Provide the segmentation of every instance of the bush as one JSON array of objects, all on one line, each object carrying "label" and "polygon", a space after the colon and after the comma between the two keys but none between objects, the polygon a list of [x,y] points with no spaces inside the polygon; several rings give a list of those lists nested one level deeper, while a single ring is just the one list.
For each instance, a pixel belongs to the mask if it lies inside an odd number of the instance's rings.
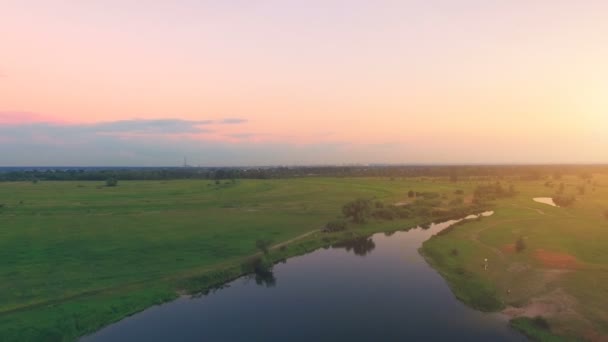
[{"label": "bush", "polygon": [[255,244],[258,249],[264,254],[268,254],[272,241],[267,239],[258,239]]},{"label": "bush", "polygon": [[113,187],[117,186],[118,182],[119,181],[115,178],[111,177],[112,178],[108,178],[105,182],[105,185],[108,187]]},{"label": "bush", "polygon": [[408,208],[402,207],[396,207],[392,209],[394,210],[393,211],[398,218],[402,218],[402,219],[411,217],[411,212]]},{"label": "bush", "polygon": [[325,226],[324,231],[330,232],[334,232],[346,230],[347,228],[347,222],[343,220],[335,220],[328,222]]},{"label": "bush", "polygon": [[464,191],[460,189],[457,190],[456,191],[455,189],[454,194],[459,195],[463,195],[464,193]]},{"label": "bush", "polygon": [[463,198],[462,198],[458,197],[460,198],[455,198],[450,201],[449,204],[449,205],[453,206],[462,205],[464,202]]},{"label": "bush", "polygon": [[413,190],[409,190],[411,191],[408,191],[408,198],[412,198],[415,197],[415,192]]},{"label": "bush", "polygon": [[572,205],[576,199],[572,196],[566,195],[557,195],[553,197],[553,201],[557,206],[564,207],[568,207]]},{"label": "bush", "polygon": [[458,256],[459,254],[459,250],[457,248],[453,248],[450,253],[453,256]]},{"label": "bush", "polygon": [[521,237],[519,237],[516,241],[515,248],[517,252],[522,252],[526,247],[526,245],[524,239]]},{"label": "bush", "polygon": [[371,209],[371,201],[367,199],[358,199],[348,203],[343,206],[342,211],[345,217],[350,218],[352,217],[353,221],[357,223],[364,223],[370,215]]},{"label": "bush", "polygon": [[419,196],[423,197],[423,198],[428,200],[432,199],[436,199],[440,197],[440,194],[436,192],[425,192],[421,193],[417,193],[417,197]]},{"label": "bush", "polygon": [[387,209],[383,208],[379,209],[376,209],[376,210],[372,212],[372,216],[377,219],[390,220],[392,220],[397,217],[397,216],[393,210],[386,208]]},{"label": "bush", "polygon": [[375,204],[375,208],[384,208],[384,204],[380,201],[376,201]]}]

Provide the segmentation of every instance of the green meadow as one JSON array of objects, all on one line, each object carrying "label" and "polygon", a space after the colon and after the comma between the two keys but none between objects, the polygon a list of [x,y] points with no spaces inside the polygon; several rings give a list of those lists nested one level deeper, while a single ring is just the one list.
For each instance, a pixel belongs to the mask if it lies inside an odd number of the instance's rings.
[{"label": "green meadow", "polygon": [[[518,317],[511,323],[532,338],[539,340],[566,340],[570,339],[601,340],[608,336],[608,219],[605,215],[608,204],[608,176],[596,175],[589,181],[572,176],[557,180],[546,179],[539,181],[515,182],[518,194],[512,198],[500,199],[494,203],[495,214],[487,218],[455,227],[449,233],[438,235],[425,242],[421,251],[432,265],[444,276],[459,299],[476,308],[488,311],[502,311],[512,317]],[[555,207],[533,201],[533,197],[553,197],[562,182],[564,186],[563,193],[576,199],[570,207]],[[484,262],[487,257],[488,262],[486,271]]]},{"label": "green meadow", "polygon": [[[250,262],[262,255],[256,243],[261,240],[271,242],[269,261],[274,262],[356,236],[407,228],[436,219],[432,216],[417,214],[405,219],[385,220],[370,219],[364,224],[350,224],[346,231],[329,233],[320,231],[327,222],[342,218],[342,205],[357,198],[368,198],[388,204],[414,202],[408,195],[409,190],[440,194],[440,198],[428,201],[434,210],[448,210],[458,203],[465,210],[480,210],[472,205],[474,190],[480,185],[494,184],[495,179],[451,181],[445,178],[310,178],[224,181],[219,184],[206,180],[120,181],[117,187],[106,187],[103,182],[81,181],[3,182],[0,187],[0,341],[70,341],[153,305],[176,298],[180,295],[203,291],[252,271]],[[515,195],[499,198],[488,203],[495,212],[492,216],[459,224],[432,238],[423,245],[421,252],[449,283],[455,295],[466,304],[484,311],[501,311],[513,318],[512,325],[536,340],[560,340],[574,337],[595,340],[608,336],[608,222],[604,215],[608,205],[608,176],[595,175],[590,181],[569,175],[557,180],[546,179],[530,181],[502,179],[500,183],[516,189]],[[562,184],[564,194],[576,199],[570,207],[554,207],[533,201],[532,197],[552,197]]]},{"label": "green meadow", "polygon": [[120,181],[117,187],[106,187],[103,182],[0,182],[0,280],[0,336],[2,341],[47,340],[69,341],[152,305],[176,298],[179,294],[203,290],[239,276],[248,271],[242,264],[257,253],[256,241],[263,239],[275,245],[271,259],[276,260],[303,253],[352,235],[403,228],[423,222],[421,217],[391,221],[374,221],[351,227],[347,232],[323,233],[318,231],[329,221],[342,217],[341,208],[347,202],[357,198],[373,198],[389,203],[408,201],[407,192],[411,190],[443,193],[445,204],[453,196],[453,189],[473,186],[442,181],[423,181],[419,179],[355,178],[300,178],[284,180],[249,180],[227,181],[220,184],[202,180],[140,181]]}]

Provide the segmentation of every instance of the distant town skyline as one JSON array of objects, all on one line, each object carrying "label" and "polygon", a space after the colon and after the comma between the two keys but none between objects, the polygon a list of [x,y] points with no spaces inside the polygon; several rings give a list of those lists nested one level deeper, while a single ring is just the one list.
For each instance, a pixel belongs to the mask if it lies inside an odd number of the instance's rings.
[{"label": "distant town skyline", "polygon": [[135,1],[90,1],[10,0],[0,3],[0,166],[181,166],[185,155],[191,165],[214,166],[344,164],[471,164],[608,163],[608,43],[608,1],[520,1],[492,2],[477,0],[453,1]]}]

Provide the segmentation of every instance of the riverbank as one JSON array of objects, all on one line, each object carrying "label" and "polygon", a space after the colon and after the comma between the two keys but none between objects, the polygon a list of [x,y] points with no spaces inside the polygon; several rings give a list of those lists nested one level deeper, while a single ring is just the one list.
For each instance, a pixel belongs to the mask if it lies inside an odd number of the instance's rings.
[{"label": "riverbank", "polygon": [[434,237],[424,243],[421,252],[429,262],[445,279],[456,296],[467,305],[486,311],[501,311],[511,317],[513,326],[533,339],[545,341],[580,340],[600,341],[608,339],[608,327],[607,298],[601,294],[608,291],[608,258],[605,252],[608,247],[608,221],[601,216],[602,208],[608,206],[608,189],[605,185],[608,177],[596,175],[593,183],[586,192],[579,190],[586,185],[583,181],[573,177],[564,179],[565,193],[576,197],[574,204],[566,208],[554,207],[535,202],[532,198],[552,194],[543,181],[517,183],[518,196],[497,201],[494,208],[496,215],[484,220],[471,222],[453,229],[449,233]]}]

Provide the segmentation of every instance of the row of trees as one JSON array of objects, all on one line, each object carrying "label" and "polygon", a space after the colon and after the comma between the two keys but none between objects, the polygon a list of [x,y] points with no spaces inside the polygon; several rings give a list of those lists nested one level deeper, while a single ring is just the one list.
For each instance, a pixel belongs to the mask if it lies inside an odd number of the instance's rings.
[{"label": "row of trees", "polygon": [[560,179],[565,174],[579,175],[582,179],[590,180],[593,173],[608,173],[608,165],[485,165],[442,166],[398,165],[378,165],[366,166],[356,165],[349,166],[253,167],[214,167],[128,168],[0,168],[0,181],[30,181],[34,179],[47,180],[104,180],[110,177],[114,177],[121,180],[156,180],[179,179],[235,179],[239,178],[262,179],[297,177],[330,176],[335,177],[364,177],[375,176],[396,179],[400,177],[441,177],[456,182],[466,180],[472,177],[490,179],[498,179],[510,177],[526,180],[537,180],[546,178],[555,180]]}]

